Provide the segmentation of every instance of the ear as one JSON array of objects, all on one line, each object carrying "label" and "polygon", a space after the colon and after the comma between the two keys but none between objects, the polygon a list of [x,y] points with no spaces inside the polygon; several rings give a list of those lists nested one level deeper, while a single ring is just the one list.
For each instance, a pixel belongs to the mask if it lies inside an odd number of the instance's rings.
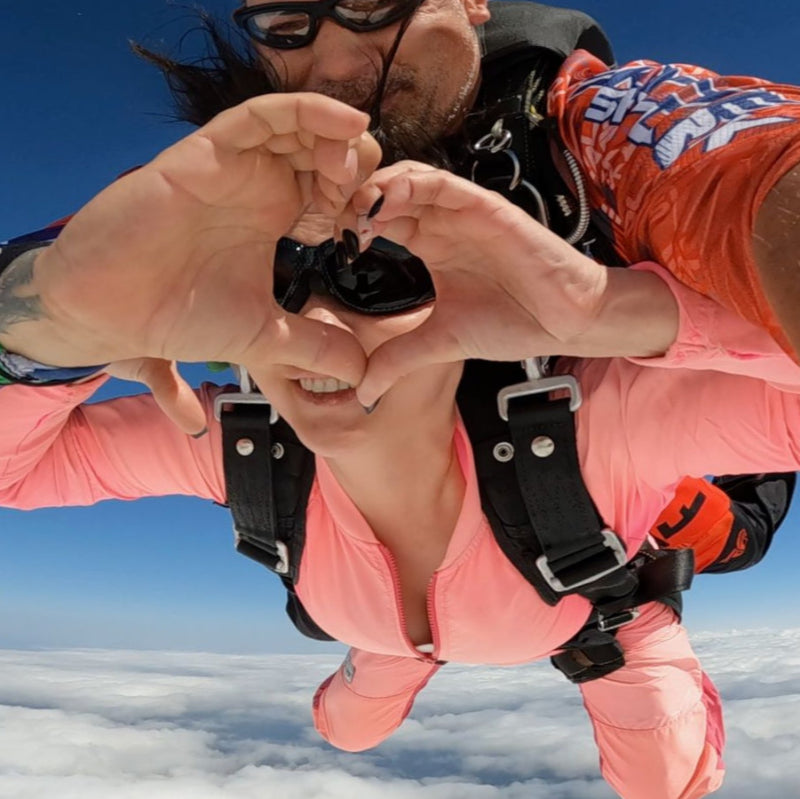
[{"label": "ear", "polygon": [[473,27],[483,24],[489,20],[490,16],[490,12],[488,6],[489,0],[463,0],[465,10],[468,20]]}]

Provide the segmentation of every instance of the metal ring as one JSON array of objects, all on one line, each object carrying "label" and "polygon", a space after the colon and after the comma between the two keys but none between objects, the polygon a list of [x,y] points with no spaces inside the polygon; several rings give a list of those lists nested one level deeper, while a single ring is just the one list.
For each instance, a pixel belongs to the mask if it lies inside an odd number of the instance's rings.
[{"label": "metal ring", "polygon": [[496,460],[503,463],[511,461],[514,456],[514,448],[512,444],[508,442],[499,442],[493,449],[493,455]]},{"label": "metal ring", "polygon": [[[515,151],[506,149],[494,154],[503,154],[509,157],[512,163],[513,171],[509,181],[508,191],[513,191],[522,183],[521,166],[519,159]],[[478,183],[476,176],[477,170],[481,164],[477,160],[473,162],[471,173],[471,182]]]}]

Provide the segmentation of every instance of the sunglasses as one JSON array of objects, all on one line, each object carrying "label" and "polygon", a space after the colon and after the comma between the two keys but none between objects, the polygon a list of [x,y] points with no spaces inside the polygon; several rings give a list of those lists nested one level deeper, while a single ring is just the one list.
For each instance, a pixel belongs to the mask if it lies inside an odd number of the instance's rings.
[{"label": "sunglasses", "polygon": [[241,8],[234,12],[233,19],[251,38],[265,46],[278,49],[291,49],[303,47],[311,43],[316,37],[321,19],[331,18],[339,25],[353,32],[368,32],[386,27],[408,16],[420,5],[422,0],[320,0],[316,2],[276,2]]},{"label": "sunglasses", "polygon": [[424,305],[436,297],[431,277],[423,261],[398,244],[381,238],[376,238],[370,247],[351,261],[347,259],[342,246],[330,239],[317,246],[304,245],[288,238],[281,238],[277,245],[274,266],[274,295],[279,304],[288,311],[298,312],[312,294],[327,293],[348,308],[363,314],[384,315],[401,312]]}]

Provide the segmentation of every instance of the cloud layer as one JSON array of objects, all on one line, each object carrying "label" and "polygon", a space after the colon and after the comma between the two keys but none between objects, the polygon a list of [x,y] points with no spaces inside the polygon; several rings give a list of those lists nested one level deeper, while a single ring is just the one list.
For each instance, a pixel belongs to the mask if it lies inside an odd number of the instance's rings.
[{"label": "cloud layer", "polygon": [[[339,752],[320,741],[310,724],[309,705],[314,688],[339,662],[332,656],[249,656],[119,651],[0,651],[0,797],[7,799],[259,799],[362,799],[609,799],[615,795],[598,776],[596,752],[577,691],[546,665],[506,669],[447,666],[420,696],[412,716],[392,739],[372,752],[355,755]],[[800,777],[796,766],[800,745],[800,630],[741,632],[696,636],[696,648],[725,698],[729,743],[726,759],[730,773],[719,799],[781,798],[800,795]]]}]

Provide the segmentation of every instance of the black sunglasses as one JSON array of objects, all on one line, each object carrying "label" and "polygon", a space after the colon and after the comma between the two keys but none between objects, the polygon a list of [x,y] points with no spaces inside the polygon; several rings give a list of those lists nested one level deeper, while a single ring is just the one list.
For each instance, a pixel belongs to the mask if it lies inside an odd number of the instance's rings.
[{"label": "black sunglasses", "polygon": [[347,259],[342,246],[330,239],[317,246],[303,245],[289,238],[281,238],[277,245],[274,266],[274,296],[282,307],[292,312],[299,311],[312,293],[327,293],[350,309],[364,314],[385,315],[415,308],[434,300],[435,293],[430,274],[422,261],[400,245],[377,237],[368,249],[351,261]]},{"label": "black sunglasses", "polygon": [[233,15],[234,22],[256,41],[271,48],[284,49],[300,48],[311,43],[316,36],[322,18],[330,18],[346,29],[357,32],[370,32],[387,26],[409,16],[423,0],[320,0],[313,2],[274,2],[239,8]]}]

